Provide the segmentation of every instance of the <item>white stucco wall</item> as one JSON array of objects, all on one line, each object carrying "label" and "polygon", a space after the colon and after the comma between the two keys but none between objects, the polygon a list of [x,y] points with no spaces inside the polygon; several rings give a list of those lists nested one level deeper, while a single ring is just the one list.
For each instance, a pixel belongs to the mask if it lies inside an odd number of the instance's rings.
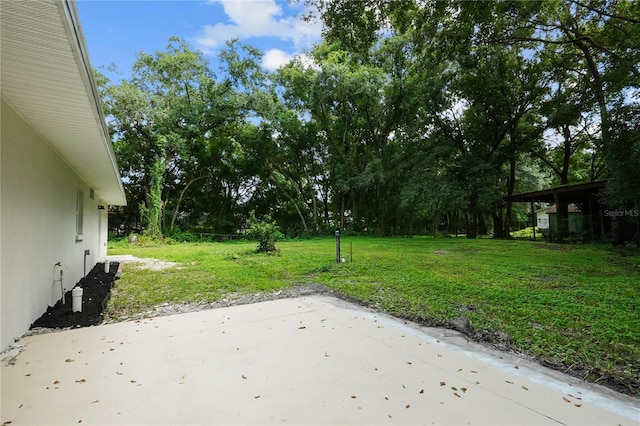
[{"label": "white stucco wall", "polygon": [[[87,274],[98,260],[106,255],[107,210],[99,210],[97,205],[102,204],[97,193],[90,200],[90,189],[66,163],[28,125],[9,105],[2,101],[1,107],[0,166],[0,233],[1,237],[0,314],[0,350],[6,349],[9,344],[26,332],[32,323],[50,306],[54,305],[61,297],[60,285],[52,280],[59,278],[59,269],[54,268],[54,264],[61,261],[65,288],[70,289],[83,277],[85,250],[91,250],[86,259]],[[76,200],[78,191],[84,192],[84,229],[82,241],[76,241]]]}]

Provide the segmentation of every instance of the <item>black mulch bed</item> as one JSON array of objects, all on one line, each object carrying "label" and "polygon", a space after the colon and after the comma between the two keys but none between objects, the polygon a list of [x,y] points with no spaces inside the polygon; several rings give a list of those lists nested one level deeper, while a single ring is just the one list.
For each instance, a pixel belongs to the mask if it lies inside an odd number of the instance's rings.
[{"label": "black mulch bed", "polygon": [[82,307],[82,312],[72,312],[72,291],[70,290],[65,293],[65,303],[63,304],[61,300],[57,302],[55,306],[49,307],[45,313],[31,325],[31,329],[36,328],[56,328],[83,327],[101,324],[103,317],[103,310],[109,296],[111,288],[115,280],[119,265],[119,262],[111,262],[108,273],[104,273],[104,263],[99,263],[83,278],[75,285],[83,288]]}]

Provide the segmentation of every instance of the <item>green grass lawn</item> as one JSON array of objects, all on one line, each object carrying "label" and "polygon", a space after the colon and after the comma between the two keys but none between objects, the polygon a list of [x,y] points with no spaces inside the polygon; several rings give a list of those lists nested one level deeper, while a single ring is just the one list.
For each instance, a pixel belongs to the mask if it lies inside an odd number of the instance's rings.
[{"label": "green grass lawn", "polygon": [[[110,247],[109,254],[126,254],[178,262],[176,267],[160,271],[127,268],[113,291],[107,311],[114,315],[143,311],[161,303],[206,302],[240,295],[270,292],[292,286],[319,283],[373,308],[429,324],[446,325],[456,318],[466,318],[473,329],[472,336],[490,340],[506,333],[510,348],[538,358],[549,364],[590,380],[611,385],[635,395],[640,393],[640,256],[624,256],[602,246],[562,245],[517,241],[415,238],[407,239],[343,238],[342,255],[348,263],[335,264],[335,240],[330,239],[279,242],[280,255],[256,254],[253,242],[183,244],[145,247],[126,245]],[[351,244],[353,248],[353,263],[349,262]]]}]

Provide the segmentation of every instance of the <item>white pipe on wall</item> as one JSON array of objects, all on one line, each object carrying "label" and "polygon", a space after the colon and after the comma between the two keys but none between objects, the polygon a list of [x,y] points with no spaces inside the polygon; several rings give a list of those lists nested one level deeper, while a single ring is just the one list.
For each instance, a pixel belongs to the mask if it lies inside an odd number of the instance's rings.
[{"label": "white pipe on wall", "polygon": [[56,280],[54,277],[54,284],[59,281],[60,282],[61,296],[62,303],[64,306],[65,302],[65,291],[66,291],[63,285],[63,272],[61,263],[60,261],[55,264],[54,265],[54,275],[56,267],[60,267],[60,278]]}]

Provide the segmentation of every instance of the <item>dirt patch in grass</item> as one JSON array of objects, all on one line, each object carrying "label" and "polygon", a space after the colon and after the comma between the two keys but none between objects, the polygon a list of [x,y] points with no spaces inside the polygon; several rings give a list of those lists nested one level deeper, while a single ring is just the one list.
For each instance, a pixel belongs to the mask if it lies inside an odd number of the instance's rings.
[{"label": "dirt patch in grass", "polygon": [[309,284],[307,285],[296,286],[274,291],[249,294],[234,293],[226,296],[221,299],[209,302],[187,303],[166,303],[155,306],[142,312],[114,312],[106,311],[105,316],[104,323],[111,323],[184,313],[248,304],[290,298],[321,294],[346,299],[339,293],[335,292],[323,284]]}]

